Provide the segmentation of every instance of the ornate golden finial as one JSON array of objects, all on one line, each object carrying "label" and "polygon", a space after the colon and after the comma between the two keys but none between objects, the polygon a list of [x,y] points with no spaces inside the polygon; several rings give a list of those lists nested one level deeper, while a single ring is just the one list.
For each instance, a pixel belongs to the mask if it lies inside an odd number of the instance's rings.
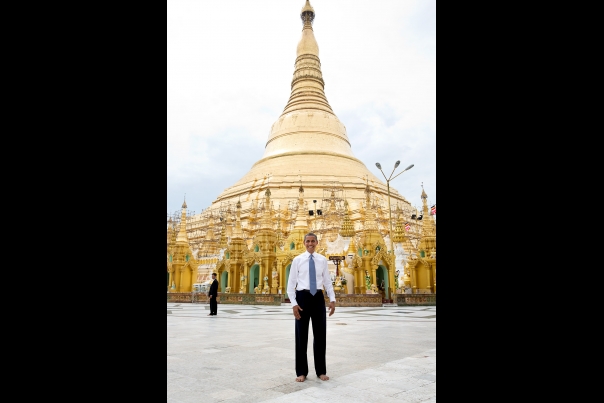
[{"label": "ornate golden finial", "polygon": [[305,5],[302,9],[301,12],[307,11],[311,11],[314,12],[314,10],[310,4],[309,0],[306,0],[306,4]]},{"label": "ornate golden finial", "polygon": [[423,199],[427,199],[427,194],[426,194],[424,189],[423,186],[423,181],[422,183],[422,191],[421,198]]},{"label": "ornate golden finial", "polygon": [[270,190],[267,186],[267,189],[265,193],[265,196],[268,198],[270,198],[271,194]]},{"label": "ornate golden finial", "polygon": [[301,11],[300,15],[304,25],[308,24],[312,25],[313,19],[314,21],[315,13],[313,7],[310,5],[309,0],[306,0],[306,2],[304,6]]},{"label": "ornate golden finial", "polygon": [[237,209],[240,209],[241,208],[241,204],[239,199],[236,205]]},{"label": "ornate golden finial", "polygon": [[182,205],[182,208],[187,208],[186,199],[186,192],[185,194],[185,198]]}]

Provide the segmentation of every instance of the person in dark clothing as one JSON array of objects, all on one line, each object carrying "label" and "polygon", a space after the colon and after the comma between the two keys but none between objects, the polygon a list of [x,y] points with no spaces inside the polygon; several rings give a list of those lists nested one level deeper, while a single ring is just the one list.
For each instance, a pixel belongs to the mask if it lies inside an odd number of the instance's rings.
[{"label": "person in dark clothing", "polygon": [[210,314],[207,316],[216,316],[217,314],[217,300],[218,286],[219,282],[216,279],[216,273],[212,273],[212,283],[210,287],[209,293],[208,293],[210,301]]}]

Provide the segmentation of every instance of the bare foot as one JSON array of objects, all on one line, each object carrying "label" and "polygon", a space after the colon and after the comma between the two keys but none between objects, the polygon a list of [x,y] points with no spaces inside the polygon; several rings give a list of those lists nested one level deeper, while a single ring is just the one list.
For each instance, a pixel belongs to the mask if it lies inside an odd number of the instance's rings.
[{"label": "bare foot", "polygon": [[298,376],[296,379],[296,382],[304,382],[306,377],[304,375],[300,375],[302,376]]},{"label": "bare foot", "polygon": [[319,376],[320,379],[324,381],[329,380],[329,377],[327,375],[323,374]]}]

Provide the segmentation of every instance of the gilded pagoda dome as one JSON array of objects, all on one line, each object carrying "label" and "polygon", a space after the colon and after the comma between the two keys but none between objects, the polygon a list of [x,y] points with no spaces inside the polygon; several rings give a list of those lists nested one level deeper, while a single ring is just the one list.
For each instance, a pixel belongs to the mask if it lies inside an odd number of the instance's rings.
[{"label": "gilded pagoda dome", "polygon": [[[333,111],[326,97],[324,90],[325,83],[322,75],[318,44],[314,35],[313,24],[315,13],[308,0],[299,13],[303,23],[302,35],[297,47],[294,71],[291,83],[290,97],[282,113],[271,126],[263,155],[240,180],[222,192],[213,203],[212,208],[217,208],[223,203],[240,201],[248,206],[254,200],[262,199],[262,193],[270,183],[272,191],[271,200],[281,205],[286,205],[289,201],[298,199],[298,184],[303,181],[307,198],[321,198],[325,185],[336,183],[342,187],[348,200],[356,204],[351,208],[356,209],[365,199],[364,190],[367,184],[371,184],[373,190],[383,197],[387,195],[386,185],[369,170],[353,153],[346,128]],[[408,204],[407,200],[394,189],[390,187],[390,195],[392,199]]]}]

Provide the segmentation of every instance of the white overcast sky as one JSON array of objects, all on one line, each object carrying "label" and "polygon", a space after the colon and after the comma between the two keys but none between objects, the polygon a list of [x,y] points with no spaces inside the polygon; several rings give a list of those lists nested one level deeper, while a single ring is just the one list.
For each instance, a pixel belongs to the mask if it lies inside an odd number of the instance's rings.
[{"label": "white overcast sky", "polygon": [[[289,98],[297,44],[301,38],[302,24],[299,15],[306,0],[167,0],[167,214],[179,211],[186,193],[188,209],[198,213],[207,208],[224,189],[234,184],[262,157],[270,128],[282,112]],[[384,178],[374,163],[380,162],[386,175],[390,175],[396,159],[402,161],[394,175],[412,163],[416,166],[391,181],[391,185],[416,206],[421,206],[422,181],[431,206],[436,200],[436,0],[310,0],[316,14],[313,27],[318,44],[326,96],[334,112],[346,127],[353,153],[379,178]]]}]

